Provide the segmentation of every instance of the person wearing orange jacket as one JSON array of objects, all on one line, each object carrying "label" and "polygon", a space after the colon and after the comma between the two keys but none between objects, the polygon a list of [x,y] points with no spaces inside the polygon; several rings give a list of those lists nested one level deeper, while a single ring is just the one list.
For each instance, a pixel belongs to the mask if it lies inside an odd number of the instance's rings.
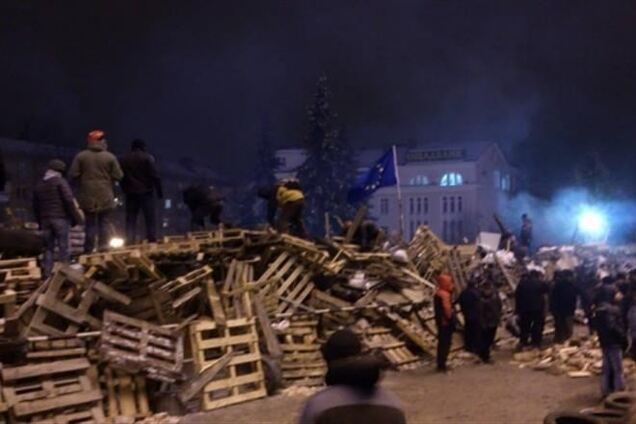
[{"label": "person wearing orange jacket", "polygon": [[451,276],[446,273],[442,273],[437,277],[438,287],[434,297],[434,304],[435,320],[438,333],[437,358],[437,372],[447,372],[447,360],[452,341],[452,335],[455,329],[456,321],[455,313],[452,302],[452,296],[454,288],[454,284]]}]

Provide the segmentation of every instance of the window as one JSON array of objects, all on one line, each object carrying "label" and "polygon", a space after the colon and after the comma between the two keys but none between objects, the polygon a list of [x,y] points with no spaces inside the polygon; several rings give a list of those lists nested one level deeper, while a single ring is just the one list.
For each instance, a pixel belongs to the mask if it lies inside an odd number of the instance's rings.
[{"label": "window", "polygon": [[450,223],[450,240],[453,244],[455,242],[456,238],[456,224],[454,220],[451,220]]},{"label": "window", "polygon": [[501,181],[501,189],[504,191],[510,191],[511,189],[511,178],[509,174],[506,174],[502,176]]},{"label": "window", "polygon": [[443,221],[443,239],[444,241],[448,241],[448,223],[447,221]]},{"label": "window", "polygon": [[463,238],[463,224],[461,220],[457,221],[457,227],[458,239],[461,241]]},{"label": "window", "polygon": [[172,207],[172,200],[168,198],[164,200],[164,208],[167,209],[171,209]]},{"label": "window", "polygon": [[380,199],[380,213],[384,215],[387,215],[389,212],[389,203],[387,198],[384,198]]},{"label": "window", "polygon": [[462,212],[462,196],[458,196],[457,205],[457,210],[458,212]]},{"label": "window", "polygon": [[421,214],[422,208],[422,199],[418,197],[417,200],[417,213],[418,215]]},{"label": "window", "polygon": [[427,214],[428,214],[429,208],[428,202],[428,198],[425,197],[424,200],[424,213]]},{"label": "window", "polygon": [[443,175],[440,181],[440,186],[444,187],[451,186],[456,186],[463,185],[463,177],[460,173],[450,172],[452,173],[447,173]]},{"label": "window", "polygon": [[450,212],[453,213],[455,212],[455,198],[456,197],[452,196],[450,198]]},{"label": "window", "polygon": [[409,185],[414,186],[424,186],[429,184],[429,181],[427,176],[423,175],[418,175],[409,179]]},{"label": "window", "polygon": [[494,186],[496,189],[500,189],[501,187],[501,175],[500,171],[496,170],[493,172],[494,182]]},{"label": "window", "polygon": [[409,206],[410,214],[413,215],[414,213],[414,198],[410,198],[409,201]]},{"label": "window", "polygon": [[448,205],[447,201],[447,197],[443,197],[442,201],[442,205],[443,213],[447,213]]}]

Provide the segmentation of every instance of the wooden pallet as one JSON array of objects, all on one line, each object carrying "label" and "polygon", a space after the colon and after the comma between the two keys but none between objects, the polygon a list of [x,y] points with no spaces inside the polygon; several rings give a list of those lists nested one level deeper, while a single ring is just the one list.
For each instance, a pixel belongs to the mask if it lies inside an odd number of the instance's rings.
[{"label": "wooden pallet", "polygon": [[165,292],[172,301],[170,305],[172,309],[179,310],[191,301],[197,298],[200,294],[204,293],[205,287],[205,282],[211,278],[213,272],[212,268],[207,265],[194,270],[173,280],[160,284],[154,286],[156,291]]},{"label": "wooden pallet", "polygon": [[276,295],[280,300],[276,313],[289,313],[295,311],[309,296],[314,289],[314,285],[311,281],[313,274],[293,253],[284,251],[271,263],[268,268],[255,283],[255,287],[262,287],[259,292],[266,298],[269,290],[268,284],[275,287]]},{"label": "wooden pallet", "polygon": [[41,279],[41,271],[37,264],[37,258],[25,258],[27,259],[22,259],[0,260],[0,282],[7,282],[29,280],[37,280]]},{"label": "wooden pallet", "polygon": [[148,402],[145,377],[138,375],[132,375],[120,370],[114,370],[106,366],[100,380],[103,390],[106,394],[105,401],[105,411],[109,422],[116,422],[116,417],[127,417],[138,419],[149,416],[151,413]]},{"label": "wooden pallet", "polygon": [[26,357],[29,364],[45,363],[49,363],[53,361],[63,360],[86,357],[88,352],[84,341],[78,338],[65,338],[63,339],[55,339],[30,342]]},{"label": "wooden pallet", "polygon": [[179,332],[175,333],[171,331],[144,321],[130,318],[107,310],[104,314],[104,323],[101,335],[99,349],[100,357],[112,367],[136,374],[142,373],[149,378],[172,383],[180,377],[183,364],[183,337]]},{"label": "wooden pallet", "polygon": [[101,327],[101,321],[90,314],[89,309],[100,297],[105,299],[123,304],[130,304],[131,299],[100,282],[88,278],[68,266],[62,266],[57,269],[55,273],[49,280],[45,291],[37,297],[35,302],[36,308],[32,318],[26,330],[26,334],[35,335],[63,336],[77,333],[84,326],[98,331]]},{"label": "wooden pallet", "polygon": [[240,261],[233,259],[228,268],[221,292],[221,300],[227,319],[249,318],[253,317],[251,290],[253,290],[254,270],[252,264],[246,261]]},{"label": "wooden pallet", "polygon": [[447,256],[448,268],[449,269],[454,282],[455,288],[456,293],[459,293],[467,287],[467,283],[468,277],[466,267],[463,259],[460,252],[455,248],[448,250]]},{"label": "wooden pallet", "polygon": [[323,384],[326,371],[326,365],[323,359],[318,341],[317,329],[318,321],[302,320],[291,320],[290,327],[280,334],[278,336],[283,354],[281,364],[282,374],[284,382],[289,385],[318,386]]},{"label": "wooden pallet", "polygon": [[400,370],[418,368],[421,364],[421,360],[417,357],[406,347],[404,342],[401,342],[392,334],[390,329],[382,327],[373,327],[363,331],[363,340],[369,349],[379,349],[387,360],[394,366]]},{"label": "wooden pallet", "polygon": [[227,321],[225,326],[221,327],[213,321],[195,321],[190,326],[190,336],[194,360],[197,370],[200,374],[209,367],[213,366],[222,356],[231,351],[234,355],[225,368],[217,374],[211,382],[207,384],[203,390],[202,403],[202,409],[207,411],[267,396],[257,334],[254,319],[241,318]]},{"label": "wooden pallet", "polygon": [[88,422],[101,423],[105,420],[101,406],[102,395],[91,376],[95,373],[90,368],[90,364],[86,358],[77,358],[47,363],[7,368],[2,369],[3,392],[11,417],[18,422],[50,422],[54,423],[79,422]]}]

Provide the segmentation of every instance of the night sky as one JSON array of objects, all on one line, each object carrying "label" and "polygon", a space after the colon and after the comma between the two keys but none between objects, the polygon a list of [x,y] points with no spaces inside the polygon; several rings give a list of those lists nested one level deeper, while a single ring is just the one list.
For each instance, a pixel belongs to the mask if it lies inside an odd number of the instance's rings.
[{"label": "night sky", "polygon": [[114,150],[121,152],[133,137],[143,137],[156,153],[205,158],[220,171],[234,178],[246,174],[266,121],[277,146],[296,146],[302,141],[306,109],[320,73],[328,75],[334,96],[333,105],[354,146],[377,146],[410,142],[429,143],[495,141],[501,144],[537,191],[546,192],[571,181],[572,166],[594,151],[626,192],[634,189],[636,152],[636,1],[440,1],[222,1],[55,1],[1,0],[0,5],[0,135],[82,147],[85,131],[97,126],[106,130]]}]

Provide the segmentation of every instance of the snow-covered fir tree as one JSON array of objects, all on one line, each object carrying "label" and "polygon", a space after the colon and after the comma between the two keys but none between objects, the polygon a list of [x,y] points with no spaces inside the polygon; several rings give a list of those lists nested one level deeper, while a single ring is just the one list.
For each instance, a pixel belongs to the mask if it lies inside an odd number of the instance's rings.
[{"label": "snow-covered fir tree", "polygon": [[308,229],[312,235],[321,236],[325,234],[325,213],[329,212],[331,216],[338,216],[345,218],[352,215],[354,211],[347,201],[347,193],[355,176],[356,166],[350,146],[343,137],[337,123],[337,114],[331,110],[331,95],[328,85],[327,77],[323,75],[319,78],[313,102],[307,110],[308,126],[304,144],[308,156],[298,172],[298,178],[305,193],[305,221]]}]

